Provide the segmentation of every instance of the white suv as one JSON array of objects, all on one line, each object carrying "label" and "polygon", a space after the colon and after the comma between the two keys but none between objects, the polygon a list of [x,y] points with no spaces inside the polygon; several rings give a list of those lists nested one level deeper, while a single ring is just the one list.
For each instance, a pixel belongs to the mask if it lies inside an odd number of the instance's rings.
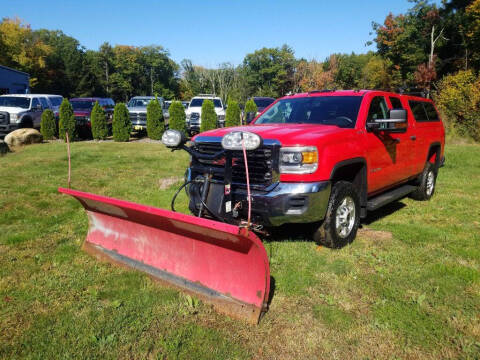
[{"label": "white suv", "polygon": [[50,109],[55,110],[46,95],[28,94],[11,94],[0,96],[0,134],[5,134],[10,132],[19,128],[40,128],[41,116],[45,109]]},{"label": "white suv", "polygon": [[211,94],[201,94],[192,98],[186,111],[187,128],[190,134],[197,133],[200,131],[201,117],[201,108],[204,100],[211,100],[214,104],[214,108],[217,115],[217,127],[224,127],[225,123],[225,110],[224,106],[220,97],[217,97]]}]

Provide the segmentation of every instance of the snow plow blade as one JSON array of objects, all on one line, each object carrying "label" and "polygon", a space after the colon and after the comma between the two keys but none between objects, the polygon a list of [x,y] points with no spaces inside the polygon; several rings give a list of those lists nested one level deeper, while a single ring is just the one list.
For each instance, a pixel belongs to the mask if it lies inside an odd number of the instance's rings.
[{"label": "snow plow blade", "polygon": [[251,323],[258,323],[261,315],[267,308],[270,286],[270,275],[268,257],[261,241],[253,232],[237,226],[116,199],[59,187],[59,192],[73,196],[85,207],[89,221],[89,230],[83,246],[84,250],[100,259],[127,266],[144,272],[164,283],[180,288],[212,304],[219,311],[235,318],[244,319]]}]

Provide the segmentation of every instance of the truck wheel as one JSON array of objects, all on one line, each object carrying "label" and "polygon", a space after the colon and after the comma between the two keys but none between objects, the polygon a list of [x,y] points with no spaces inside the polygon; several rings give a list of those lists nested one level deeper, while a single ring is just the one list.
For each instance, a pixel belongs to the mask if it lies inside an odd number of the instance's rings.
[{"label": "truck wheel", "polygon": [[422,201],[429,200],[433,195],[435,190],[436,180],[437,173],[434,165],[429,162],[428,161],[420,177],[419,182],[420,182],[416,190],[411,193],[410,196],[413,199]]},{"label": "truck wheel", "polygon": [[25,118],[27,119],[24,119],[21,123],[19,127],[22,128],[33,128],[33,121],[29,118]]},{"label": "truck wheel", "polygon": [[314,240],[325,246],[333,248],[340,248],[353,241],[356,235],[360,222],[360,201],[359,196],[355,188],[351,183],[344,181],[339,181],[333,186],[329,201],[325,218],[322,224],[314,235]]}]

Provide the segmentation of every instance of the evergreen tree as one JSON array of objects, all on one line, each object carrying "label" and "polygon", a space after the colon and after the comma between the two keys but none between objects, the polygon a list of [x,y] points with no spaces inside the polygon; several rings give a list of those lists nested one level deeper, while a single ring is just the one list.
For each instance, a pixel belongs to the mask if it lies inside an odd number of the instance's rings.
[{"label": "evergreen tree", "polygon": [[258,111],[258,109],[253,99],[250,99],[246,102],[245,107],[245,114],[252,112],[256,114]]},{"label": "evergreen tree", "polygon": [[202,132],[214,129],[217,127],[217,116],[215,111],[213,102],[207,99],[203,101],[203,102],[201,110],[201,122],[200,131]]},{"label": "evergreen tree", "polygon": [[41,128],[40,130],[43,137],[46,140],[54,139],[56,134],[56,122],[54,117],[54,113],[49,108],[42,113],[41,122]]},{"label": "evergreen tree", "polygon": [[163,115],[162,108],[156,96],[155,99],[149,102],[147,106],[147,136],[151,139],[156,140],[160,140],[162,136],[165,129],[164,120]]},{"label": "evergreen tree", "polygon": [[69,138],[70,140],[74,140],[76,137],[76,121],[74,115],[73,108],[68,99],[64,98],[61,104],[59,111],[59,118],[60,116],[59,125],[59,136],[66,141],[65,133],[68,132]]},{"label": "evergreen tree", "polygon": [[129,140],[131,128],[132,127],[129,115],[128,109],[124,103],[117,103],[114,109],[113,120],[113,137],[114,141],[123,142],[128,142]]},{"label": "evergreen tree", "polygon": [[105,112],[104,111],[97,101],[94,106],[91,113],[91,127],[92,135],[93,139],[98,140],[103,140],[107,138],[108,134],[108,130]]},{"label": "evergreen tree", "polygon": [[169,109],[169,129],[173,129],[178,130],[186,134],[187,131],[186,126],[186,117],[185,110],[181,102],[179,101],[173,101],[170,106]]},{"label": "evergreen tree", "polygon": [[226,112],[225,125],[227,127],[233,126],[237,126],[241,125],[240,116],[241,112],[237,101],[229,100]]}]

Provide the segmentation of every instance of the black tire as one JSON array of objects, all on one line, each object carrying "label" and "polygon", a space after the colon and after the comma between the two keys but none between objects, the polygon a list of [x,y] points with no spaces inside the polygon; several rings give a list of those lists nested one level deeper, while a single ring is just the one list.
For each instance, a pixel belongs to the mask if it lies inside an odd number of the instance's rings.
[{"label": "black tire", "polygon": [[[319,243],[327,247],[334,248],[340,248],[350,243],[355,239],[358,228],[360,224],[360,198],[354,186],[350,182],[340,181],[333,185],[332,191],[330,197],[325,218],[322,224],[314,234],[314,240]],[[354,211],[352,216],[351,211],[346,217],[346,226],[347,232],[339,231],[337,227],[337,219],[340,215],[339,208],[348,205],[352,208],[352,202]]]},{"label": "black tire", "polygon": [[33,122],[30,118],[26,118],[24,119],[23,119],[19,127],[22,128],[33,128]]},{"label": "black tire", "polygon": [[435,190],[437,173],[436,166],[428,162],[427,162],[423,171],[419,178],[418,183],[417,189],[410,194],[410,197],[416,200],[423,201],[429,200],[434,194]]}]

